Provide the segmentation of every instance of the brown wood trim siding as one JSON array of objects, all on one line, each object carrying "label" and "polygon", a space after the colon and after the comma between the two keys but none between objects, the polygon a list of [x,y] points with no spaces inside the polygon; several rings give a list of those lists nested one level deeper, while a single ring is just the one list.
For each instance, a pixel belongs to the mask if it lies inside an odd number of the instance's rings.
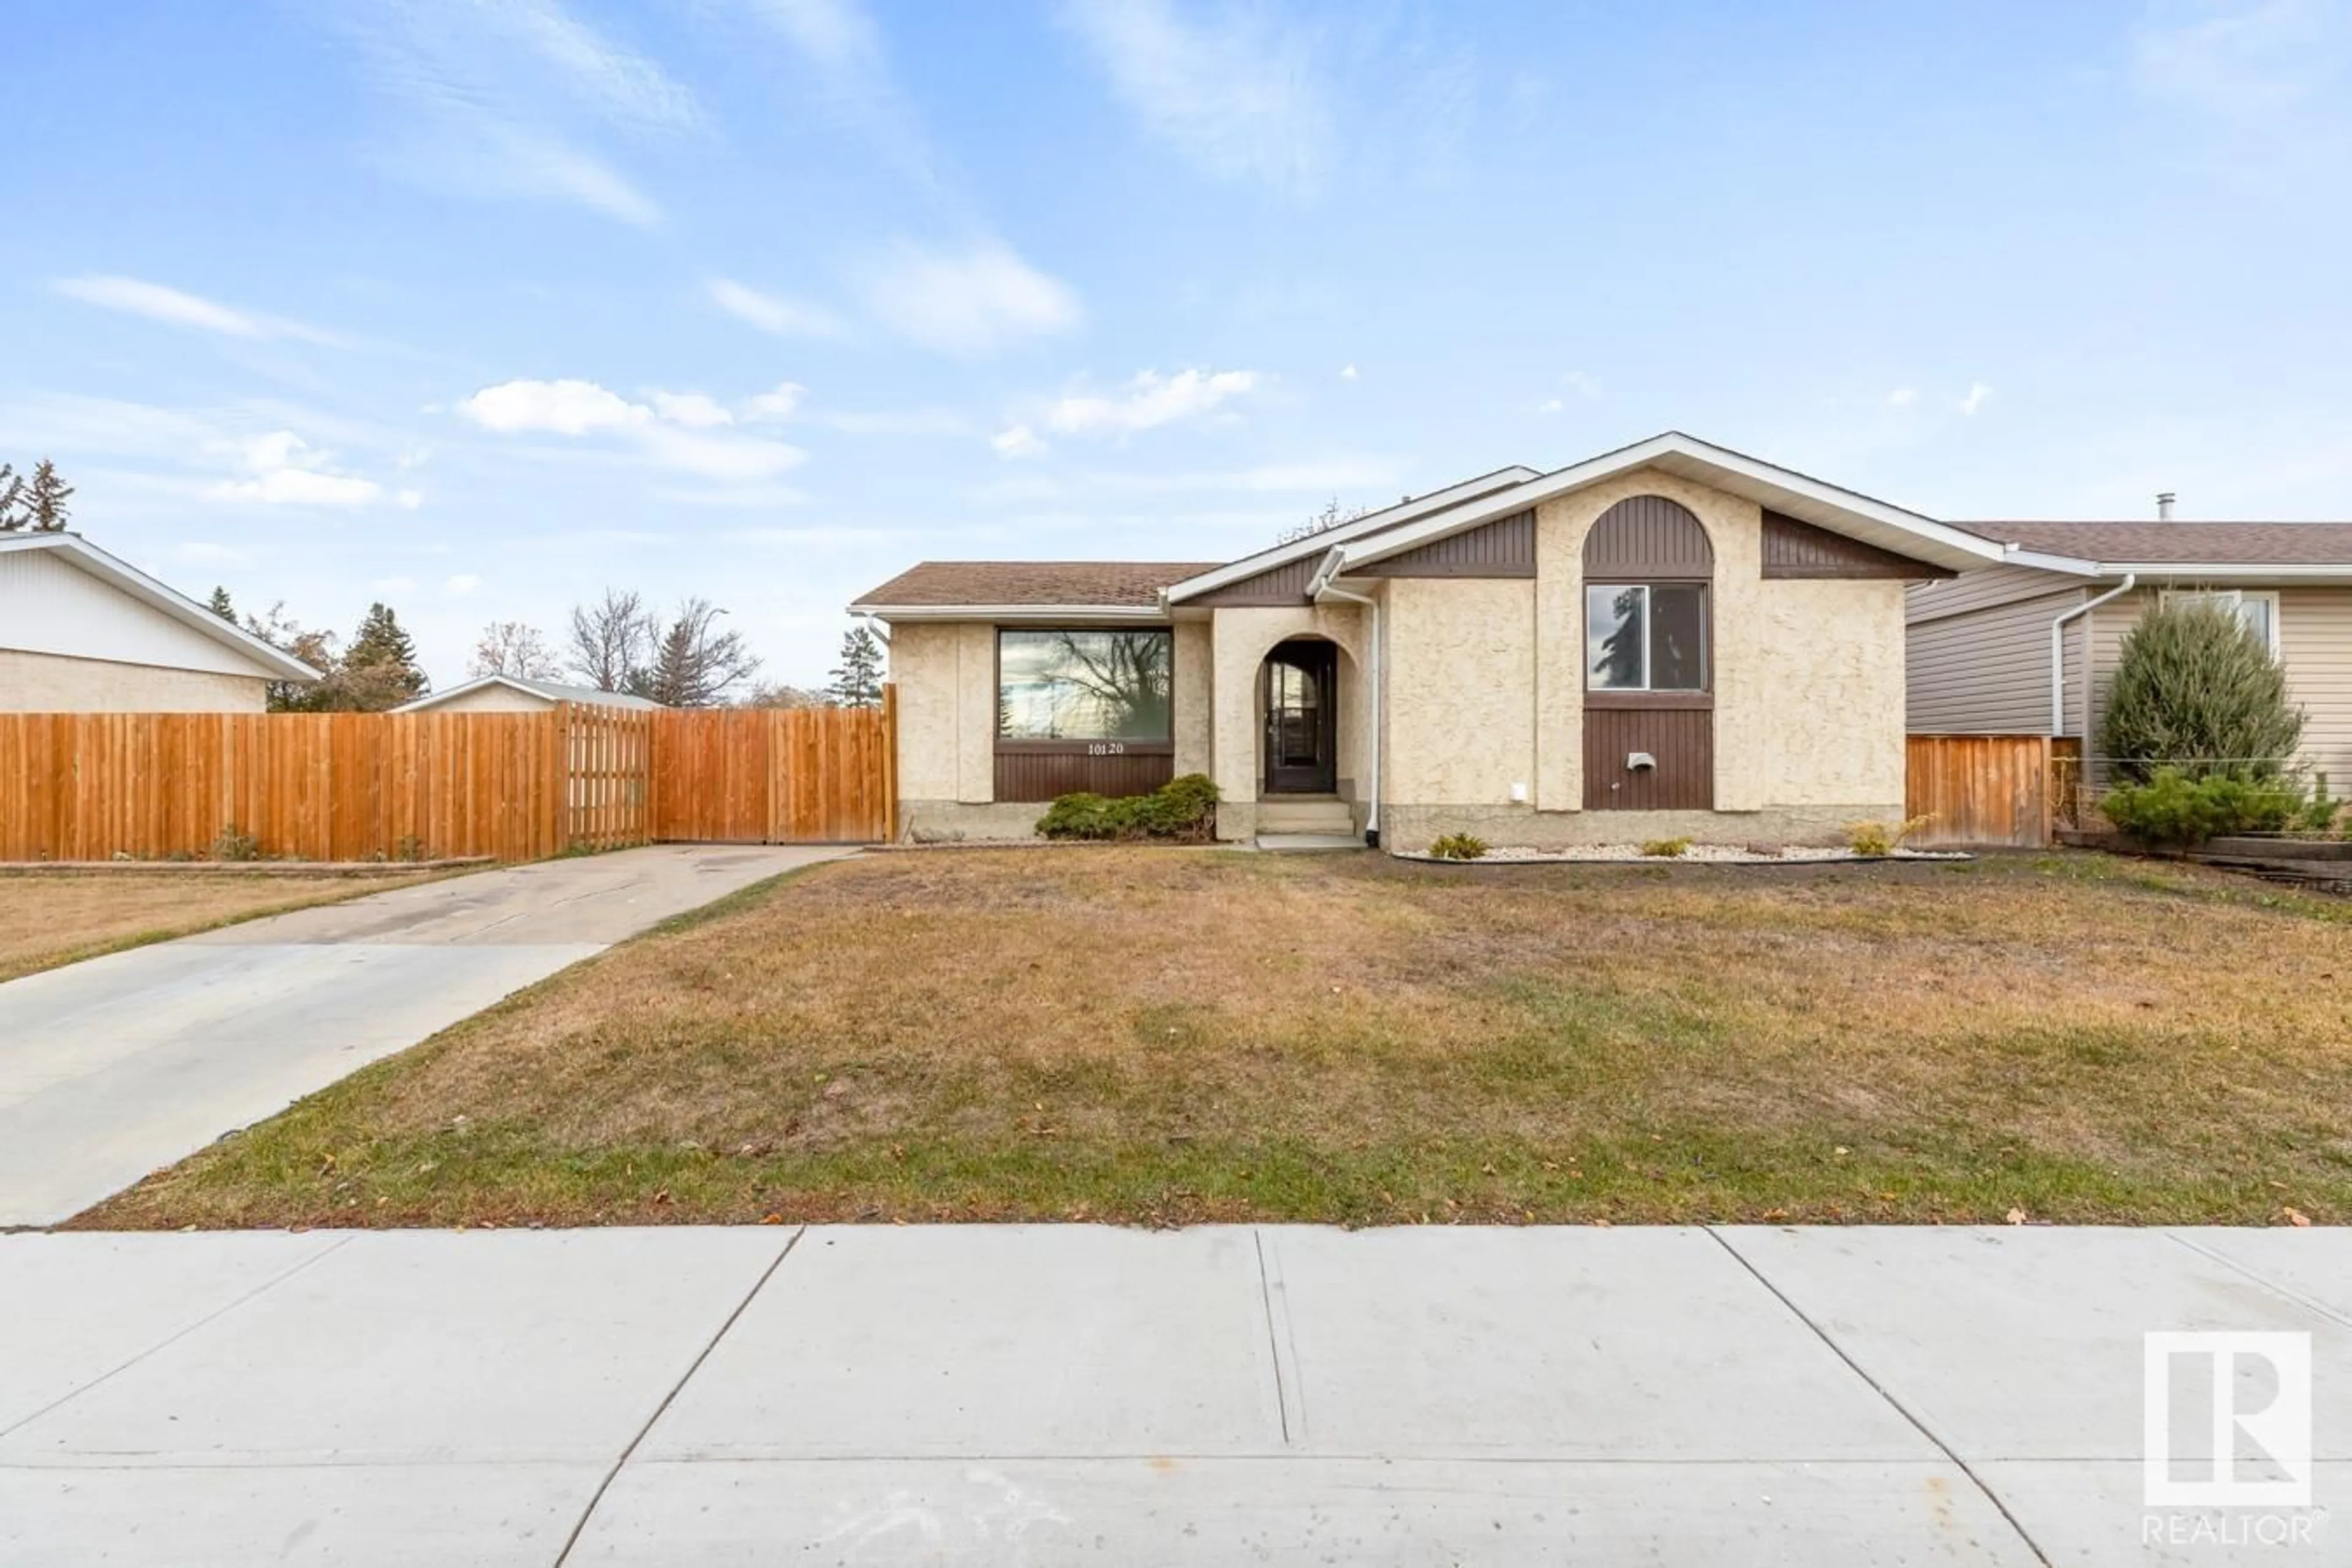
[{"label": "brown wood trim siding", "polygon": [[[1589,810],[1711,810],[1713,806],[1713,713],[1708,709],[1622,709],[1587,705],[1583,726],[1584,807]],[[1656,759],[1656,768],[1635,773],[1624,767],[1628,753],[1646,751]]]},{"label": "brown wood trim siding", "polygon": [[1949,579],[1958,574],[1952,570],[1922,562],[1769,510],[1762,513],[1761,576],[1767,579],[1886,579],[1914,581]]},{"label": "brown wood trim siding", "polygon": [[1531,509],[1437,540],[1347,574],[1373,578],[1476,578],[1497,579],[1531,578],[1536,575],[1536,542],[1535,514]]},{"label": "brown wood trim siding", "polygon": [[1173,748],[1131,749],[1122,755],[1095,756],[1060,742],[1058,750],[1039,749],[1034,743],[1018,750],[999,749],[993,762],[994,799],[1000,802],[1045,804],[1068,793],[1087,792],[1112,797],[1147,795],[1170,782],[1174,775]]},{"label": "brown wood trim siding", "polygon": [[1277,606],[1307,604],[1307,587],[1322,558],[1318,552],[1185,601],[1187,605],[1209,607]]},{"label": "brown wood trim siding", "polygon": [[1661,495],[1639,495],[1618,501],[1604,511],[1588,532],[1583,553],[1586,579],[1601,582],[1712,578],[1712,547],[1703,525],[1689,510]]},{"label": "brown wood trim siding", "polygon": [[1627,710],[1712,709],[1715,705],[1712,691],[1588,689],[1584,696],[1587,708]]}]

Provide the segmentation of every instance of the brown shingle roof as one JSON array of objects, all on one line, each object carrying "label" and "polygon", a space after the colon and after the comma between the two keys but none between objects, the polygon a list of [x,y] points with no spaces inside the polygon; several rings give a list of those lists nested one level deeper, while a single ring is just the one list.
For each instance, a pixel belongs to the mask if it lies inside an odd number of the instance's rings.
[{"label": "brown shingle roof", "polygon": [[925,562],[858,597],[856,605],[944,608],[963,606],[1057,605],[1133,608],[1153,606],[1161,588],[1215,568],[1220,563],[1056,562]]},{"label": "brown shingle roof", "polygon": [[1957,524],[1981,536],[2034,551],[2104,563],[2317,565],[2352,565],[2352,522],[2171,521],[2142,520],[2121,521],[1974,521]]}]

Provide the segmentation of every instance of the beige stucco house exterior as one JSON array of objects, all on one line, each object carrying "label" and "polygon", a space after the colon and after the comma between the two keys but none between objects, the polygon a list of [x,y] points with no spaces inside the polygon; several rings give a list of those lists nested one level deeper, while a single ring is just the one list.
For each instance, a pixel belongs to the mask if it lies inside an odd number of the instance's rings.
[{"label": "beige stucco house exterior", "polygon": [[2306,717],[2304,762],[2330,774],[2339,793],[2352,775],[2352,524],[2323,522],[2186,521],[2166,516],[2147,521],[1971,522],[1966,527],[2004,546],[2004,564],[1960,578],[1916,585],[1907,596],[1909,724],[1921,732],[2021,732],[2086,738],[2091,780],[2104,781],[2095,742],[2125,637],[2148,607],[2169,595],[2217,595],[2267,640]]},{"label": "beige stucco house exterior", "polygon": [[1716,843],[1828,839],[1859,818],[1900,816],[1905,792],[1905,587],[1997,564],[2001,547],[1959,529],[1675,432],[1551,472],[1505,468],[1231,563],[926,563],[862,596],[851,611],[887,623],[898,707],[901,821],[915,837],[1022,836],[1055,795],[1140,793],[1180,773],[1207,773],[1220,787],[1219,835],[1237,840],[1278,831],[1360,835],[1394,848],[1420,849],[1443,832],[1473,831],[1496,845],[1548,846],[1686,836]]},{"label": "beige stucco house exterior", "polygon": [[564,703],[635,710],[658,710],[664,704],[638,696],[530,678],[493,674],[476,678],[444,691],[429,693],[393,710],[396,712],[543,712]]},{"label": "beige stucco house exterior", "polygon": [[263,711],[270,682],[314,682],[318,672],[72,532],[0,534],[0,711]]}]

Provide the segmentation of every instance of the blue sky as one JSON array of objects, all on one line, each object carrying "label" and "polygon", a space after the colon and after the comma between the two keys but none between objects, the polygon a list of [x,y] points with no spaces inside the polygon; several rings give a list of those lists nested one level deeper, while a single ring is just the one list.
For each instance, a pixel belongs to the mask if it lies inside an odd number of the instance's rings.
[{"label": "blue sky", "polygon": [[2148,515],[2154,490],[2179,489],[2184,516],[2351,517],[2352,5],[2341,0],[2139,4],[1201,4],[1187,0],[335,0],[334,5],[12,0],[11,156],[0,163],[0,457],[56,457],[89,537],[198,596],[214,585],[347,632],[372,597],[401,611],[439,685],[455,684],[484,622],[518,618],[558,633],[570,605],[611,584],[724,604],[782,680],[821,681],[856,594],[919,558],[1225,558],[1259,546],[1324,504],[1373,505],[1512,462],[1551,468],[1671,426],[1943,517]]}]

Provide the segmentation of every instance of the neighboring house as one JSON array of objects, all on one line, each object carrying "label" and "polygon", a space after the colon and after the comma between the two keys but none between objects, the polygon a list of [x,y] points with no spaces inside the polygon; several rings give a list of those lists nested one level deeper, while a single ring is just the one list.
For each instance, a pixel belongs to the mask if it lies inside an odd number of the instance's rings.
[{"label": "neighboring house", "polygon": [[[2148,606],[2171,595],[2212,595],[2234,608],[2281,659],[2293,700],[2305,710],[2305,759],[2339,781],[2352,781],[2352,524],[2177,521],[2165,514],[2154,521],[1970,522],[1961,526],[2005,546],[2004,564],[1953,581],[1915,586],[1907,602],[1909,726],[1917,731],[2019,732],[2085,737],[2092,755],[2124,637]],[[2170,512],[2169,496],[2159,498],[2159,513]]]},{"label": "neighboring house", "polygon": [[0,534],[0,711],[263,711],[270,682],[315,682],[319,672],[71,532]]},{"label": "neighboring house", "polygon": [[1220,787],[1219,835],[1240,839],[1279,829],[1375,834],[1392,847],[1419,848],[1442,833],[1470,830],[1501,846],[1634,841],[1686,835],[1707,841],[1823,839],[1859,817],[1899,817],[1905,798],[1904,586],[1999,563],[2000,547],[1949,524],[1672,432],[1551,473],[1508,468],[1230,563],[928,563],[866,594],[850,610],[888,622],[898,711],[901,819],[913,836],[1025,834],[1047,800],[1068,791],[1137,794],[1181,773],[1207,773]]},{"label": "neighboring house", "polygon": [[444,691],[430,693],[391,710],[396,712],[442,711],[446,712],[494,712],[544,711],[564,702],[625,709],[660,709],[664,704],[638,696],[539,679],[491,674],[475,679]]}]

